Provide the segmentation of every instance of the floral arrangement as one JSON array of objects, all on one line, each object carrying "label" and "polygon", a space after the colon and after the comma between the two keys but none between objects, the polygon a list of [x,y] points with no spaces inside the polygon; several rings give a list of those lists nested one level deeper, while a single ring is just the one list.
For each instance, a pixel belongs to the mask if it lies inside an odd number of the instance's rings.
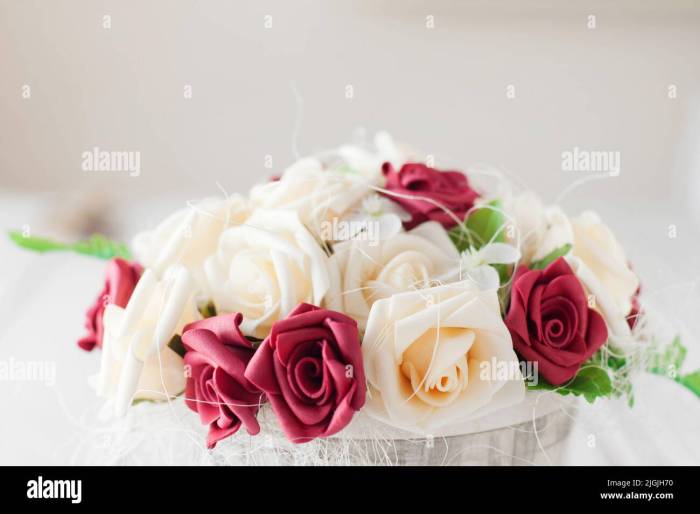
[{"label": "floral arrangement", "polygon": [[296,162],[280,176],[253,188],[248,195],[205,199],[174,213],[152,230],[138,234],[128,248],[99,236],[70,246],[11,233],[17,244],[39,251],[68,249],[108,259],[104,286],[87,313],[87,333],[77,344],[85,351],[102,350],[97,389],[119,416],[137,401],[180,397],[208,428],[208,448],[244,428],[251,435],[261,432],[257,413],[268,404],[288,439],[298,444],[340,433],[360,410],[382,422],[415,433],[428,433],[517,405],[535,389],[583,396],[587,400],[624,395],[633,403],[631,375],[640,369],[665,374],[674,367],[673,379],[700,395],[700,372],[680,374],[684,350],[678,339],[665,346],[656,341],[641,302],[639,281],[614,233],[591,211],[569,218],[559,206],[544,206],[532,192],[492,194],[475,187],[470,176],[459,171],[440,171],[381,132],[372,144],[350,145]]}]

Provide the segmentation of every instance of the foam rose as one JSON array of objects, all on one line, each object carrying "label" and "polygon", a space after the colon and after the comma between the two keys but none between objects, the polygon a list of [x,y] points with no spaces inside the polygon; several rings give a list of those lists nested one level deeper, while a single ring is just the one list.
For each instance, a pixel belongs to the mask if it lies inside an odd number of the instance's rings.
[{"label": "foam rose", "polygon": [[212,197],[175,212],[162,221],[154,230],[139,233],[133,238],[132,247],[135,258],[146,267],[150,267],[160,276],[170,267],[176,264],[185,266],[193,277],[197,293],[204,299],[208,299],[211,293],[206,278],[203,267],[205,259],[216,251],[219,237],[226,227],[242,224],[249,214],[247,201],[238,194],[226,199]]},{"label": "foam rose", "polygon": [[273,323],[285,317],[300,303],[307,302],[320,306],[331,286],[331,272],[328,258],[312,235],[300,221],[294,211],[257,209],[243,225],[229,228],[221,235],[217,250],[205,263],[205,269],[217,312],[222,313],[240,312],[245,317],[241,327],[245,334],[262,339],[268,334]]},{"label": "foam rose", "polygon": [[528,270],[524,265],[518,268],[513,281],[509,311],[506,318],[506,324],[511,332],[515,349],[524,359],[538,363],[538,371],[550,384],[559,385],[566,383],[576,375],[582,364],[586,361],[606,342],[608,334],[605,322],[600,314],[588,306],[588,298],[574,271],[561,256],[543,270]]},{"label": "foam rose", "polygon": [[[431,220],[439,222],[447,229],[457,224],[456,218],[463,220],[479,195],[475,190],[471,188],[466,176],[462,173],[457,171],[441,171],[427,166],[421,163],[405,163],[398,171],[388,162],[383,165],[383,171],[386,181],[385,189],[394,194],[384,193],[388,198],[402,206],[411,216],[411,220],[404,223],[404,227],[408,230],[426,221]],[[449,210],[449,215],[444,209]]]},{"label": "foam rose", "polygon": [[573,244],[573,231],[570,221],[561,208],[555,205],[545,207],[537,196],[529,190],[518,195],[507,198],[504,209],[514,221],[519,232],[515,233],[504,232],[510,237],[510,242],[515,243],[519,240],[523,263],[529,263],[543,258],[549,253],[562,247],[567,244]]},{"label": "foam rose", "polygon": [[339,218],[371,191],[369,186],[373,181],[358,173],[338,171],[333,169],[325,169],[320,161],[312,158],[306,158],[299,161],[285,171],[278,180],[253,187],[250,193],[251,202],[254,207],[266,209],[281,209],[293,211],[298,216],[299,220],[315,234],[320,234],[323,222]]},{"label": "foam rose", "polygon": [[571,220],[574,236],[573,255],[579,259],[595,277],[611,298],[611,307],[614,307],[615,313],[609,313],[617,319],[625,319],[632,309],[633,298],[639,287],[639,281],[636,275],[629,266],[629,262],[622,247],[608,226],[603,223],[597,214],[591,211],[586,211],[579,216]]},{"label": "foam rose", "polygon": [[94,303],[87,311],[85,326],[88,333],[78,341],[78,345],[86,351],[90,351],[96,346],[101,348],[103,339],[104,325],[103,317],[105,309],[108,304],[113,304],[119,307],[125,307],[129,300],[142,272],[142,267],[137,263],[128,261],[121,258],[116,258],[109,261],[106,268],[104,286]]},{"label": "foam rose", "polygon": [[354,240],[335,244],[332,260],[338,265],[340,285],[333,291],[340,291],[339,298],[342,302],[343,311],[357,320],[361,327],[365,326],[370,309],[374,302],[400,292],[421,288],[430,287],[434,281],[459,276],[459,253],[440,224],[436,222],[427,222],[408,232],[402,232],[387,240],[369,241]]},{"label": "foam rose", "polygon": [[328,437],[343,429],[365,402],[365,382],[359,336],[356,322],[343,314],[302,303],[285,319],[275,323],[270,334],[257,351],[247,367],[245,377],[264,391],[287,438],[296,443],[307,442],[318,437]]},{"label": "foam rose", "polygon": [[207,441],[208,448],[213,448],[217,442],[237,432],[243,425],[251,436],[259,433],[260,429],[256,416],[264,397],[260,390],[247,380],[244,375],[246,367],[255,352],[251,343],[244,337],[239,328],[242,318],[239,313],[217,316],[195,322],[185,327],[182,336],[182,341],[187,351],[183,361],[189,370],[185,392],[185,402],[190,409],[199,414],[202,423],[209,426]]},{"label": "foam rose", "polygon": [[184,326],[198,319],[199,315],[193,300],[194,289],[191,276],[186,268],[178,266],[170,269],[160,281],[151,269],[145,270],[125,308],[112,304],[107,306],[104,316],[104,337],[98,386],[98,393],[102,396],[113,400],[115,414],[119,416],[124,414],[134,399],[160,400],[173,397],[183,391],[185,384],[183,358],[167,345],[176,334],[181,334]]},{"label": "foam rose", "polygon": [[[472,282],[460,282],[423,290],[398,294],[373,303],[363,341],[364,361],[368,384],[368,402],[364,411],[388,424],[414,432],[426,433],[442,427],[447,427],[522,402],[525,388],[509,333],[501,318],[496,291],[480,291]],[[494,364],[512,371],[509,377],[496,373],[482,373]]]}]

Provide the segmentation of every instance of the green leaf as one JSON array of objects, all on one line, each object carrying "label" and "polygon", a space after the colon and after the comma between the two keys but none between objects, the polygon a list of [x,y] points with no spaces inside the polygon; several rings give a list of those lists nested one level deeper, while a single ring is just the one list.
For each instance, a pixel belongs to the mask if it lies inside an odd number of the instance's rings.
[{"label": "green leaf", "polygon": [[503,242],[505,239],[504,229],[506,224],[506,220],[502,210],[502,205],[500,199],[495,199],[484,206],[471,212],[463,223],[456,226],[449,230],[448,234],[459,251],[462,252],[470,248],[479,249],[486,244],[490,242]]},{"label": "green leaf", "polygon": [[613,389],[610,377],[605,369],[593,365],[589,365],[581,368],[575,377],[567,383],[560,386],[555,386],[548,383],[541,377],[539,377],[537,386],[526,382],[530,390],[551,390],[565,396],[569,394],[573,394],[577,396],[583,396],[589,403],[593,403],[597,397],[606,397],[611,395]]},{"label": "green leaf", "polygon": [[530,269],[534,269],[539,270],[546,268],[550,264],[560,257],[565,256],[571,249],[571,244],[568,243],[554,250],[541,259],[536,261],[533,261],[530,265]]},{"label": "green leaf", "polygon": [[656,353],[651,357],[648,371],[653,374],[668,376],[673,379],[676,379],[684,362],[687,350],[681,341],[680,336],[676,336],[668,346],[664,349],[663,353]]},{"label": "green leaf", "polygon": [[107,260],[116,257],[121,257],[127,259],[131,259],[130,254],[126,244],[115,242],[100,234],[96,234],[85,240],[72,243],[65,243],[59,242],[46,238],[26,236],[20,231],[10,231],[9,236],[12,241],[20,247],[40,253],[55,251],[71,251],[85,255],[92,256]]},{"label": "green leaf", "polygon": [[80,241],[71,245],[71,249],[76,252],[82,254],[96,257],[107,260],[116,257],[121,257],[126,259],[130,259],[130,252],[125,244],[112,241],[104,236],[99,234],[95,234],[85,241]]},{"label": "green leaf", "polygon": [[181,357],[184,357],[186,353],[186,349],[182,341],[181,336],[176,334],[171,339],[168,344],[168,347]]},{"label": "green leaf", "polygon": [[678,382],[685,387],[695,394],[700,398],[700,369],[693,372],[682,376],[681,376]]},{"label": "green leaf", "polygon": [[43,238],[26,236],[21,231],[9,231],[9,237],[14,243],[23,248],[41,253],[49,251],[62,250],[68,249],[65,244]]},{"label": "green leaf", "polygon": [[700,370],[696,370],[692,372],[684,374],[679,373],[685,360],[687,349],[682,343],[679,335],[677,335],[668,346],[665,347],[663,351],[652,355],[647,370],[650,373],[666,377],[678,383],[700,397]]}]

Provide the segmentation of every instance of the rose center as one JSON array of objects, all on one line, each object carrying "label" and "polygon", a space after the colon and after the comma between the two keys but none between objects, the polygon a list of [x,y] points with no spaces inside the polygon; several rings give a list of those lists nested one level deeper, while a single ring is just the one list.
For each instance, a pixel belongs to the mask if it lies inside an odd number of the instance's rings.
[{"label": "rose center", "polygon": [[430,262],[427,256],[419,252],[413,251],[407,251],[400,254],[387,263],[377,278],[378,281],[389,285],[399,291],[403,291],[413,287],[424,287],[429,283],[431,274],[430,271],[432,267]]},{"label": "rose center", "polygon": [[319,396],[322,392],[323,378],[322,363],[319,358],[311,357],[304,357],[297,362],[294,369],[294,375],[295,381],[302,393],[306,396],[313,399]]},{"label": "rose center", "polygon": [[404,352],[401,367],[402,375],[409,383],[414,395],[427,404],[437,407],[451,404],[468,386],[468,352],[475,340],[475,335],[473,331],[466,329],[445,327],[440,329],[429,329],[411,344],[409,348]]},{"label": "rose center", "polygon": [[576,307],[568,298],[562,297],[557,297],[546,300],[542,305],[542,332],[543,342],[548,345],[553,347],[560,348],[565,346],[571,342],[577,331],[579,322]]},{"label": "rose center", "polygon": [[279,290],[276,278],[276,274],[269,253],[250,250],[244,250],[234,255],[229,268],[229,279],[233,287],[237,300],[244,308],[244,313],[255,317],[259,317],[272,308],[279,298]]}]

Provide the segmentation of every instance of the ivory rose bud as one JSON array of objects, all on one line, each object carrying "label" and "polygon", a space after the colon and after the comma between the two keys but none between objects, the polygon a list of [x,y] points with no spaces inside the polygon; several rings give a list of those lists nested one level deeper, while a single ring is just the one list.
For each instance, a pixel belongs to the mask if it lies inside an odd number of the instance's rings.
[{"label": "ivory rose bud", "polygon": [[198,319],[199,315],[193,300],[194,291],[190,274],[184,267],[173,267],[167,272],[162,280],[158,280],[152,270],[146,268],[125,309],[112,304],[107,306],[104,316],[104,339],[98,389],[98,394],[114,401],[115,415],[123,415],[134,399],[160,400],[177,395],[184,389],[185,379],[183,359],[167,345],[175,334],[181,333],[184,326]]},{"label": "ivory rose bud", "polygon": [[356,322],[343,314],[302,303],[286,319],[275,322],[269,335],[258,349],[246,369],[245,376],[265,393],[287,438],[296,443],[307,442],[318,437],[328,437],[342,430],[362,407],[365,401],[365,382],[359,336]]},{"label": "ivory rose bud", "polygon": [[137,283],[142,272],[142,268],[138,263],[130,262],[120,258],[115,258],[108,262],[105,275],[105,281],[102,291],[93,304],[87,311],[85,326],[89,333],[78,341],[78,346],[87,351],[91,351],[95,346],[102,347],[104,326],[103,315],[105,308],[108,304],[113,304],[119,307],[125,307]]},{"label": "ivory rose bud", "polygon": [[250,193],[250,201],[255,208],[291,210],[296,213],[300,221],[315,234],[319,234],[323,223],[340,217],[371,191],[369,179],[359,174],[326,169],[317,159],[306,158],[297,162],[285,171],[279,180],[255,186]]},{"label": "ivory rose bud", "polygon": [[595,277],[610,297],[615,307],[614,317],[621,319],[625,318],[631,312],[633,299],[639,287],[639,281],[636,275],[630,268],[623,249],[608,226],[602,222],[597,214],[591,211],[587,211],[571,221],[574,235],[573,256],[577,257]]},{"label": "ivory rose bud", "polygon": [[519,239],[523,262],[529,263],[543,258],[553,251],[573,242],[573,232],[570,221],[564,212],[556,205],[545,207],[537,196],[531,192],[527,191],[505,201],[504,209],[513,220],[518,231],[517,233],[505,231],[513,244]]},{"label": "ivory rose bud", "polygon": [[[424,433],[475,418],[521,402],[524,396],[525,388],[509,332],[502,320],[496,291],[480,291],[472,282],[461,282],[427,289],[397,294],[373,303],[362,347],[368,386],[368,402],[364,411],[388,424],[411,431]],[[502,373],[483,373],[494,363],[513,372],[507,377]]]},{"label": "ivory rose bud", "polygon": [[208,198],[172,214],[159,224],[154,230],[140,233],[135,236],[132,243],[133,252],[137,260],[145,266],[153,269],[159,277],[171,266],[178,264],[185,266],[193,276],[198,294],[206,300],[211,295],[203,268],[205,259],[215,252],[221,234],[227,227],[239,225],[244,222],[249,213],[247,201],[238,194],[227,199],[217,198]]},{"label": "ivory rose bud", "polygon": [[262,339],[267,335],[274,322],[287,316],[299,303],[306,302],[321,305],[331,286],[331,272],[329,259],[312,235],[304,226],[293,211],[257,209],[243,225],[227,229],[221,236],[217,251],[205,261],[205,268],[217,312],[224,313],[240,312],[245,317],[241,326],[244,333]]},{"label": "ivory rose bud", "polygon": [[239,328],[242,318],[240,313],[212,317],[189,324],[183,330],[182,341],[187,351],[184,360],[189,369],[185,393],[185,402],[190,409],[199,414],[201,422],[209,426],[207,442],[208,448],[213,448],[217,442],[237,432],[243,424],[250,435],[259,433],[260,427],[256,417],[259,407],[264,401],[264,394],[244,377],[244,372],[255,351],[251,343],[244,337]]},{"label": "ivory rose bud", "polygon": [[448,278],[453,280],[458,277],[460,256],[441,225],[436,222],[427,222],[408,232],[402,232],[387,240],[369,241],[353,240],[335,244],[332,259],[339,269],[340,286],[333,289],[340,292],[338,297],[342,302],[342,311],[357,320],[362,328],[365,324],[373,302],[400,292],[421,288],[430,287],[434,281]]}]

